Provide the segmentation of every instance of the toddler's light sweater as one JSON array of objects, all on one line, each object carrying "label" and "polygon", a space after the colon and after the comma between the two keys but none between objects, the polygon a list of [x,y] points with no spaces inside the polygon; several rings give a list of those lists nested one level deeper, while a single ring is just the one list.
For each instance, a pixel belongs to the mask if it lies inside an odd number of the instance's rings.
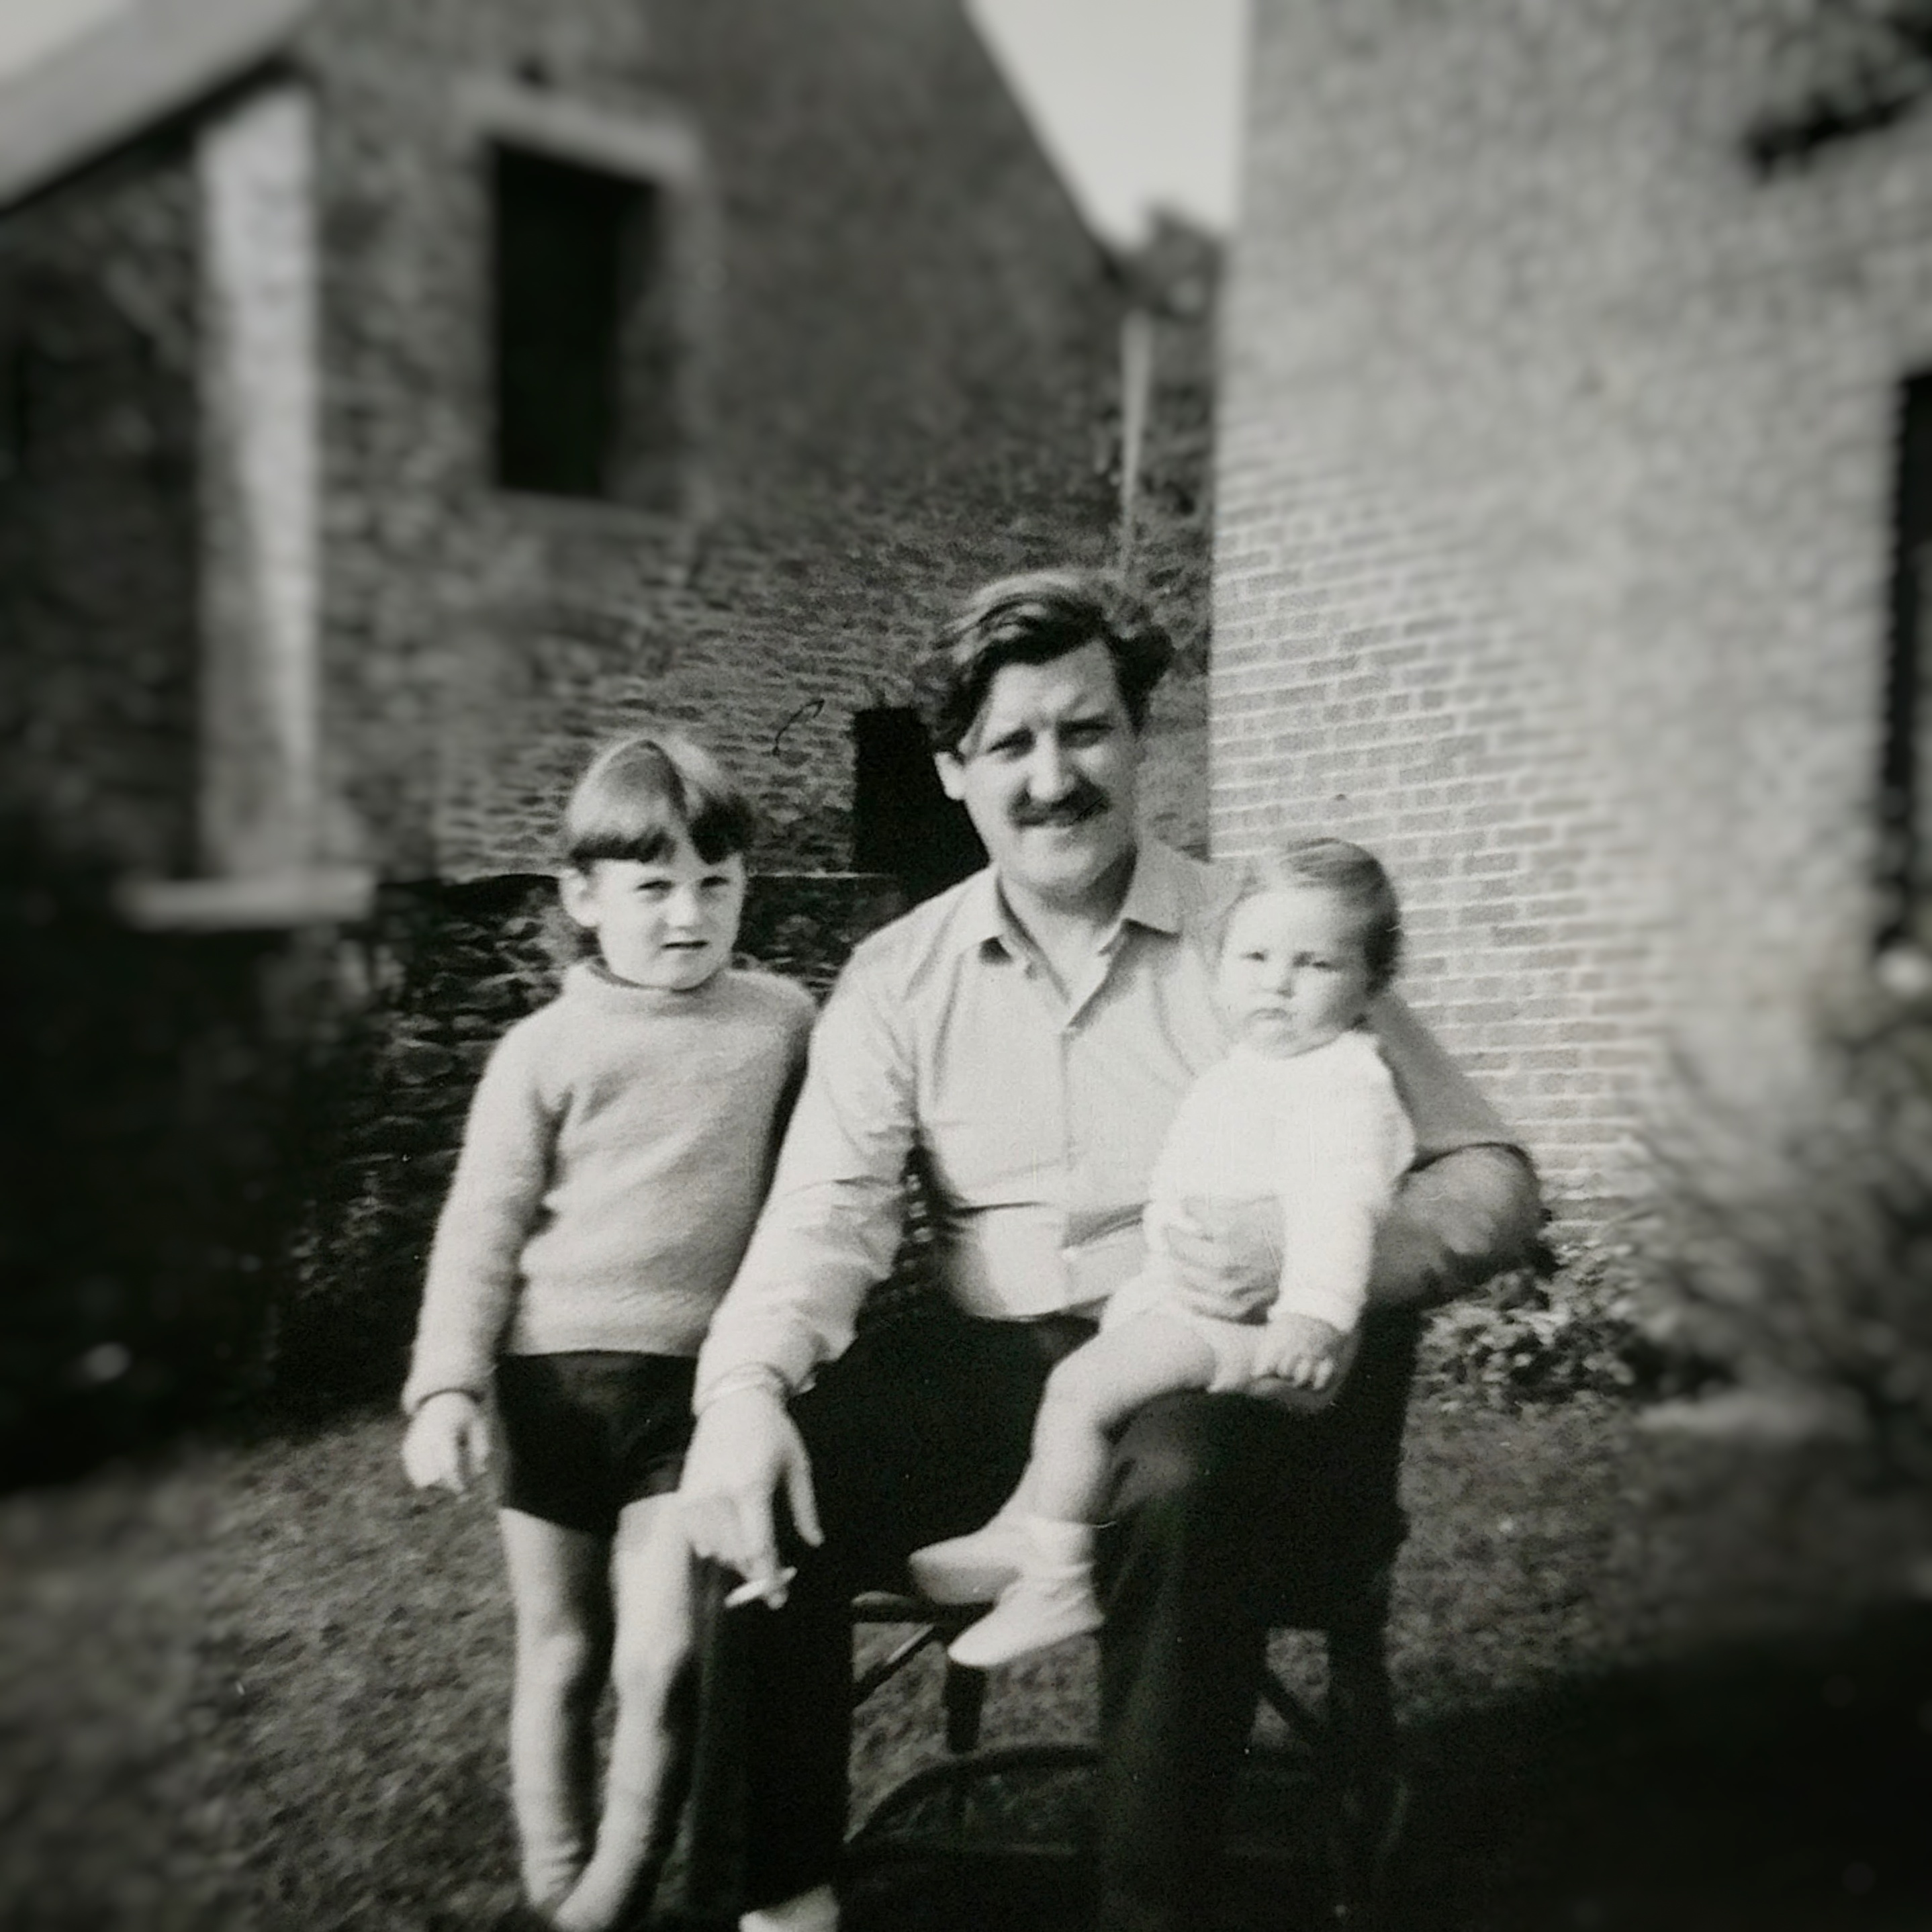
[{"label": "toddler's light sweater", "polygon": [[410,1412],[438,1391],[485,1390],[497,1355],[605,1350],[694,1356],[742,1256],[768,1184],[780,1126],[800,1078],[814,1010],[810,997],[789,981],[728,970],[692,992],[656,991],[618,980],[593,960],[572,967],[557,1000],[514,1025],[494,1049],[474,1096],[454,1180],[437,1226],[404,1406]]},{"label": "toddler's light sweater", "polygon": [[1280,1200],[1284,1216],[1284,1260],[1272,1312],[1312,1316],[1346,1331],[1359,1321],[1366,1298],[1375,1225],[1415,1154],[1415,1137],[1372,1034],[1358,1028],[1307,1052],[1275,1058],[1241,1044],[1202,1075],[1181,1100],[1154,1166],[1146,1216],[1150,1268],[1169,1287],[1174,1280],[1166,1239],[1191,1197]]}]

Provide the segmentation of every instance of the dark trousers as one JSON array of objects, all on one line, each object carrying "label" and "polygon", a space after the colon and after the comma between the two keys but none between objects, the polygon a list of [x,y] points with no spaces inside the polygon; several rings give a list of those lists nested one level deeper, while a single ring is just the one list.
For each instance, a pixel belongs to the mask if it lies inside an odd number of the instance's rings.
[{"label": "dark trousers", "polygon": [[[1198,1926],[1239,1762],[1252,1724],[1269,1625],[1292,1612],[1310,1574],[1391,1552],[1402,1532],[1394,1487],[1412,1334],[1393,1364],[1365,1346],[1342,1402],[1312,1420],[1246,1396],[1179,1395],[1150,1404],[1122,1433],[1096,1568],[1104,1604],[1099,1851],[1102,1924],[1123,1928]],[[938,1309],[868,1330],[796,1405],[826,1539],[822,1550],[788,1550],[800,1573],[782,1612],[754,1606],[727,1614],[722,1637],[742,1694],[745,1902],[772,1904],[832,1878],[845,1826],[850,1720],[850,1599],[860,1589],[905,1587],[904,1558],[920,1546],[977,1527],[1006,1499],[1025,1464],[1034,1413],[1052,1364],[1089,1330],[1078,1322],[989,1323]]]}]

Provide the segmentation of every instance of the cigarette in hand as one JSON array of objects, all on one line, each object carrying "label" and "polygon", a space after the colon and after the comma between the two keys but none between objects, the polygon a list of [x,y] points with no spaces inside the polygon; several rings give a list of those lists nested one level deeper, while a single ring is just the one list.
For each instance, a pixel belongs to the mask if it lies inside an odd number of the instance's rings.
[{"label": "cigarette in hand", "polygon": [[796,1568],[787,1566],[768,1577],[748,1579],[729,1592],[723,1600],[726,1609],[738,1607],[760,1600],[773,1609],[782,1607],[785,1602],[789,1584],[796,1575]]}]

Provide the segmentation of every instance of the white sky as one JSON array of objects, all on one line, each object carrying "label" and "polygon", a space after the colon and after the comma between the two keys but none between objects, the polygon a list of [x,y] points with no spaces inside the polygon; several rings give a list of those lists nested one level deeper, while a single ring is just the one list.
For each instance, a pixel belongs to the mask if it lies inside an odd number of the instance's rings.
[{"label": "white sky", "polygon": [[124,9],[130,0],[0,0],[0,77],[27,66],[59,42]]},{"label": "white sky", "polygon": [[[966,4],[1089,222],[1108,241],[1131,243],[1141,236],[1154,208],[1165,206],[1220,233],[1232,225],[1236,194],[1247,0],[966,0]],[[134,0],[0,0],[0,77],[26,67],[58,44],[132,4]]]},{"label": "white sky", "polygon": [[1138,240],[1154,208],[1165,207],[1222,234],[1232,225],[1238,184],[1247,0],[966,0],[968,6],[1092,226],[1110,242]]}]

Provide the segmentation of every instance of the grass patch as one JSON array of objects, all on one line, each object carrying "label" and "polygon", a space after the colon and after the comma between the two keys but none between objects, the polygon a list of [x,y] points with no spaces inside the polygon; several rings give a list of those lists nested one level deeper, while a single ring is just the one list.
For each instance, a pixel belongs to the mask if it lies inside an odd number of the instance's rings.
[{"label": "grass patch", "polygon": [[[1766,1451],[1640,1433],[1621,1406],[1584,1400],[1510,1414],[1421,1402],[1412,1426],[1406,1496],[1414,1519],[1394,1621],[1395,1665],[1419,1794],[1405,1922],[1449,1928],[1922,1926],[1932,1893],[1918,1828],[1932,1796],[1932,1633],[1906,1591],[1908,1564],[1932,1544],[1922,1498],[1869,1491],[1844,1450]],[[509,1897],[514,1867],[502,1768],[510,1620],[489,1508],[416,1496],[397,1468],[394,1420],[358,1418],[298,1438],[200,1448],[0,1503],[0,1922],[26,1932],[227,1927],[432,1932],[479,1923]],[[1000,1676],[988,1700],[988,1742],[1083,1735],[1092,1720],[1091,1657],[1082,1646]],[[867,1714],[854,1762],[860,1804],[940,1750],[926,1660]],[[1313,1648],[1291,1636],[1278,1648],[1292,1674],[1319,1678]]]}]

